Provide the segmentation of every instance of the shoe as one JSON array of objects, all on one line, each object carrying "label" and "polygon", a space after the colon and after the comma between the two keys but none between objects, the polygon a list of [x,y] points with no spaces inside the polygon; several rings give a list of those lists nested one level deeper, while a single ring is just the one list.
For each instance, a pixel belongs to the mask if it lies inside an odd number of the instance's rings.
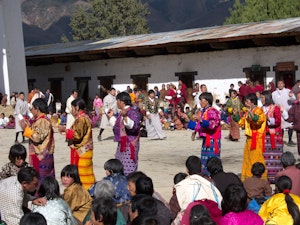
[{"label": "shoe", "polygon": [[101,135],[98,135],[97,139],[98,137],[98,141],[101,141],[102,140]]},{"label": "shoe", "polygon": [[296,146],[298,144],[294,143],[296,142],[290,141],[286,144],[289,146]]},{"label": "shoe", "polygon": [[23,140],[22,143],[28,143],[28,140]]},{"label": "shoe", "polygon": [[16,144],[20,144],[19,143],[16,139],[14,143]]}]

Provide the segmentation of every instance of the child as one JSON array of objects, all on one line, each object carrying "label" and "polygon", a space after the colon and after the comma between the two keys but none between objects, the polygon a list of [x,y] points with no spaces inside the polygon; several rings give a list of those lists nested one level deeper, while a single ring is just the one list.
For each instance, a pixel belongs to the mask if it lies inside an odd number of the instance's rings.
[{"label": "child", "polygon": [[15,119],[13,115],[10,115],[8,119],[9,119],[8,123],[7,123],[5,128],[8,129],[14,129],[15,127]]},{"label": "child", "polygon": [[62,183],[64,187],[66,187],[62,196],[62,197],[69,205],[72,211],[73,216],[78,220],[81,222],[83,221],[86,215],[90,209],[92,204],[92,198],[82,185],[81,181],[80,180],[77,166],[73,165],[67,165],[62,169],[61,174]]},{"label": "child", "polygon": [[[265,172],[265,167],[261,162],[257,162],[252,165],[251,172],[253,176],[249,178],[247,178],[244,182],[244,187],[247,193],[248,197],[248,201],[250,201],[248,210],[249,209],[253,211],[258,212],[258,209],[254,208],[252,208],[252,203],[260,208],[259,202],[258,201],[263,201],[267,198],[264,197],[270,196],[272,194],[272,190],[269,182],[265,179],[261,179],[262,174]],[[250,203],[252,202],[251,201],[255,201],[259,204],[257,206],[255,202]]]},{"label": "child", "polygon": [[4,165],[1,170],[0,175],[0,180],[13,176],[16,176],[20,169],[21,168],[30,166],[30,164],[29,164],[25,161],[27,156],[26,148],[21,144],[13,144],[15,145],[11,146],[8,158],[9,158],[10,162]]}]

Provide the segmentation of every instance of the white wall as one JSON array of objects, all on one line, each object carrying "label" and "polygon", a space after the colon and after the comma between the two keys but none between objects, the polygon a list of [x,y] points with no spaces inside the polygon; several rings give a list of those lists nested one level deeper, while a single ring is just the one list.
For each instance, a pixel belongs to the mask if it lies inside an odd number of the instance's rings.
[{"label": "white wall", "polygon": [[24,50],[23,35],[22,26],[21,11],[20,0],[0,0],[0,55],[0,63],[1,67],[0,72],[0,91],[9,95],[14,91],[18,92],[22,91],[26,93],[28,92]]},{"label": "white wall", "polygon": [[[113,82],[116,89],[121,91],[125,90],[127,85],[133,85],[129,75],[144,74],[151,74],[148,87],[150,89],[157,85],[161,86],[162,83],[174,82],[176,85],[179,77],[175,77],[175,73],[197,71],[198,75],[195,78],[195,82],[206,84],[209,91],[214,93],[217,97],[223,100],[228,91],[230,84],[233,83],[236,87],[239,80],[246,81],[245,74],[242,69],[254,65],[260,65],[264,67],[270,67],[271,71],[267,73],[267,83],[275,77],[275,72],[272,71],[277,62],[281,62],[294,61],[296,65],[300,66],[300,46],[290,46],[286,47],[271,47],[231,50],[177,55],[157,56],[141,58],[127,58],[78,63],[70,63],[71,72],[64,72],[65,64],[56,64],[47,66],[31,67],[27,67],[28,78],[36,78],[38,87],[49,87],[48,78],[64,77],[64,81],[62,81],[63,91],[63,101],[67,98],[75,85],[74,77],[82,77],[87,76],[92,78],[89,83],[90,95],[92,98],[97,91],[99,81],[96,76],[103,76],[116,75],[116,79]],[[300,79],[300,71],[296,71],[296,79]]]}]

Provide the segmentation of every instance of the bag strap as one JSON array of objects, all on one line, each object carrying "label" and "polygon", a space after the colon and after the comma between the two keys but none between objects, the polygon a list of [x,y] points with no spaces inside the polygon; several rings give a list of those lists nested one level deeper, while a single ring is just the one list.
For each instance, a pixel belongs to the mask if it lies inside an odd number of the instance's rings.
[{"label": "bag strap", "polygon": [[201,184],[197,182],[195,182],[194,185],[193,197],[192,201],[193,203],[196,199],[198,195],[198,193],[199,193],[201,188]]}]

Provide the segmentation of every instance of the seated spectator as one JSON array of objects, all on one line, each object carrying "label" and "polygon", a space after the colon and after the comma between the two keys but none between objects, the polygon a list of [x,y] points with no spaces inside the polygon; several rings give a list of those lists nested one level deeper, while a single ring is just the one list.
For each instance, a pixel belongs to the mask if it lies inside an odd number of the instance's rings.
[{"label": "seated spectator", "polygon": [[99,126],[100,116],[96,114],[96,113],[95,111],[91,111],[88,115],[91,121],[92,128],[98,127]]},{"label": "seated spectator", "polygon": [[17,175],[21,168],[24,168],[29,166],[31,165],[26,162],[27,153],[26,148],[21,144],[13,144],[15,145],[11,146],[8,158],[9,158],[10,162],[6,163],[2,168],[0,172],[0,180],[3,179],[13,176],[17,176]]},{"label": "seated spectator", "polygon": [[212,179],[215,183],[217,188],[218,188],[222,195],[223,195],[224,192],[228,185],[233,184],[243,185],[242,181],[240,179],[236,174],[229,172],[225,172],[224,173],[222,164],[221,159],[220,159],[216,157],[211,157],[207,162],[207,169],[209,172]]},{"label": "seated spectator", "polygon": [[174,125],[174,129],[179,130],[180,130],[184,129],[184,125],[178,116],[179,115],[174,115],[174,118],[172,122]]},{"label": "seated spectator", "polygon": [[[174,216],[175,218],[180,211],[182,209],[180,208],[176,194],[176,190],[174,186],[173,185],[172,196],[169,202],[170,209]],[[174,177],[174,185],[175,185],[186,178],[189,175],[185,173],[177,173]]]},{"label": "seated spectator", "polygon": [[252,165],[251,172],[253,176],[249,178],[247,178],[244,182],[244,187],[247,193],[248,197],[248,201],[249,203],[248,208],[256,213],[258,213],[259,210],[262,203],[272,194],[272,190],[269,181],[261,178],[263,174],[265,171],[265,167],[262,162],[257,162]]},{"label": "seated spectator", "polygon": [[265,167],[262,162],[257,162],[252,165],[251,172],[253,176],[249,178],[247,178],[244,182],[244,187],[250,200],[256,198],[264,197],[272,195],[272,190],[270,184],[267,179],[261,179],[262,175],[265,171]]},{"label": "seated spectator", "polygon": [[67,117],[67,116],[66,112],[62,112],[62,113],[60,117],[60,125],[66,125]]},{"label": "seated spectator", "polygon": [[61,172],[61,176],[62,184],[65,188],[62,198],[67,202],[70,207],[72,211],[73,216],[79,221],[82,222],[89,210],[90,210],[92,202],[92,198],[91,197],[87,191],[82,185],[81,181],[80,180],[77,166],[73,165],[68,165],[63,168]]},{"label": "seated spectator", "polygon": [[19,225],[47,225],[47,222],[44,216],[41,214],[37,212],[32,212],[25,214],[21,219]]},{"label": "seated spectator", "polygon": [[39,196],[45,198],[47,201],[46,205],[42,206],[33,206],[32,212],[37,212],[41,214],[46,218],[47,224],[56,225],[76,225],[77,223],[76,219],[72,216],[72,212],[68,204],[61,198],[59,189],[59,185],[56,179],[52,177],[49,176],[44,179],[38,191]]},{"label": "seated spectator", "polygon": [[8,119],[9,119],[8,123],[7,123],[5,128],[8,129],[14,129],[15,127],[15,119],[13,115],[10,115]]},{"label": "seated spectator", "polygon": [[39,173],[32,167],[21,168],[16,177],[15,175],[8,178],[4,179],[0,181],[0,203],[1,201],[0,207],[1,217],[7,224],[12,225],[19,225],[20,220],[24,214],[24,210],[28,211],[32,208],[32,204],[37,205],[45,205],[46,200],[42,198],[37,198],[31,201],[27,193],[31,193],[35,192],[38,183]]},{"label": "seated spectator", "polygon": [[259,212],[259,215],[265,222],[266,225],[269,220],[272,224],[276,224],[293,225],[300,224],[300,214],[299,210],[300,206],[300,197],[294,194],[290,193],[292,186],[292,180],[287,176],[282,176],[276,179],[276,184],[277,194],[274,195],[267,200],[262,206]]},{"label": "seated spectator", "polygon": [[[95,184],[94,195],[95,198],[109,198],[113,199],[115,189],[113,183],[108,180],[101,180]],[[126,225],[126,221],[122,214],[122,213],[118,207],[117,209],[117,221],[115,225]],[[90,220],[91,215],[91,211],[90,209],[82,223],[83,224],[84,224],[89,220]],[[128,214],[129,209],[126,213]]]},{"label": "seated spectator", "polygon": [[181,211],[185,210],[188,205],[192,202],[196,200],[208,199],[216,202],[220,206],[222,200],[222,196],[220,192],[214,185],[209,178],[205,178],[201,171],[202,166],[201,159],[196,156],[190,156],[186,161],[186,167],[189,175],[182,181],[175,185],[176,193],[181,210]]},{"label": "seated spectator", "polygon": [[111,198],[97,198],[93,200],[91,218],[85,225],[115,225],[117,220],[117,208],[114,202]]},{"label": "seated spectator", "polygon": [[144,194],[139,194],[132,197],[129,213],[130,225],[140,225],[141,220],[146,217],[149,218],[149,217],[157,219],[158,209],[157,203],[154,198],[148,195]]},{"label": "seated spectator", "polygon": [[247,193],[243,186],[234,184],[230,184],[226,189],[223,196],[222,205],[222,213],[223,217],[220,220],[219,225],[242,225],[240,224],[247,225],[263,225],[264,221],[256,214],[253,211],[247,210]]},{"label": "seated spectator", "polygon": [[297,169],[295,165],[296,161],[295,157],[294,156],[290,151],[287,151],[283,153],[281,157],[281,162],[283,166],[284,170],[277,173],[275,177],[275,180],[279,177],[284,175],[289,177],[292,181],[293,184],[292,188],[290,192],[299,196],[300,196],[300,178],[299,180],[300,174],[300,170]]},{"label": "seated spectator", "polygon": [[5,128],[7,124],[9,121],[9,119],[4,115],[6,114],[2,113],[0,115],[0,128]]},{"label": "seated spectator", "polygon": [[[191,209],[189,217],[189,223],[183,223],[186,225],[196,225],[200,224],[207,225],[216,225],[217,223],[212,219],[208,210],[205,206],[201,205],[196,205],[191,208]],[[219,210],[221,216],[221,210],[220,210],[217,208],[215,208]]]},{"label": "seated spectator", "polygon": [[59,123],[58,120],[58,115],[57,114],[53,114],[51,118],[51,122],[53,127],[56,128],[58,128]]},{"label": "seated spectator", "polygon": [[[157,218],[160,224],[168,225],[169,223],[170,225],[173,220],[174,216],[170,210],[165,206],[163,202],[155,198],[154,198],[157,205],[157,210],[158,210],[157,214]],[[154,191],[152,179],[148,177],[140,177],[136,182],[136,194],[143,194],[151,196],[154,194]]]}]

